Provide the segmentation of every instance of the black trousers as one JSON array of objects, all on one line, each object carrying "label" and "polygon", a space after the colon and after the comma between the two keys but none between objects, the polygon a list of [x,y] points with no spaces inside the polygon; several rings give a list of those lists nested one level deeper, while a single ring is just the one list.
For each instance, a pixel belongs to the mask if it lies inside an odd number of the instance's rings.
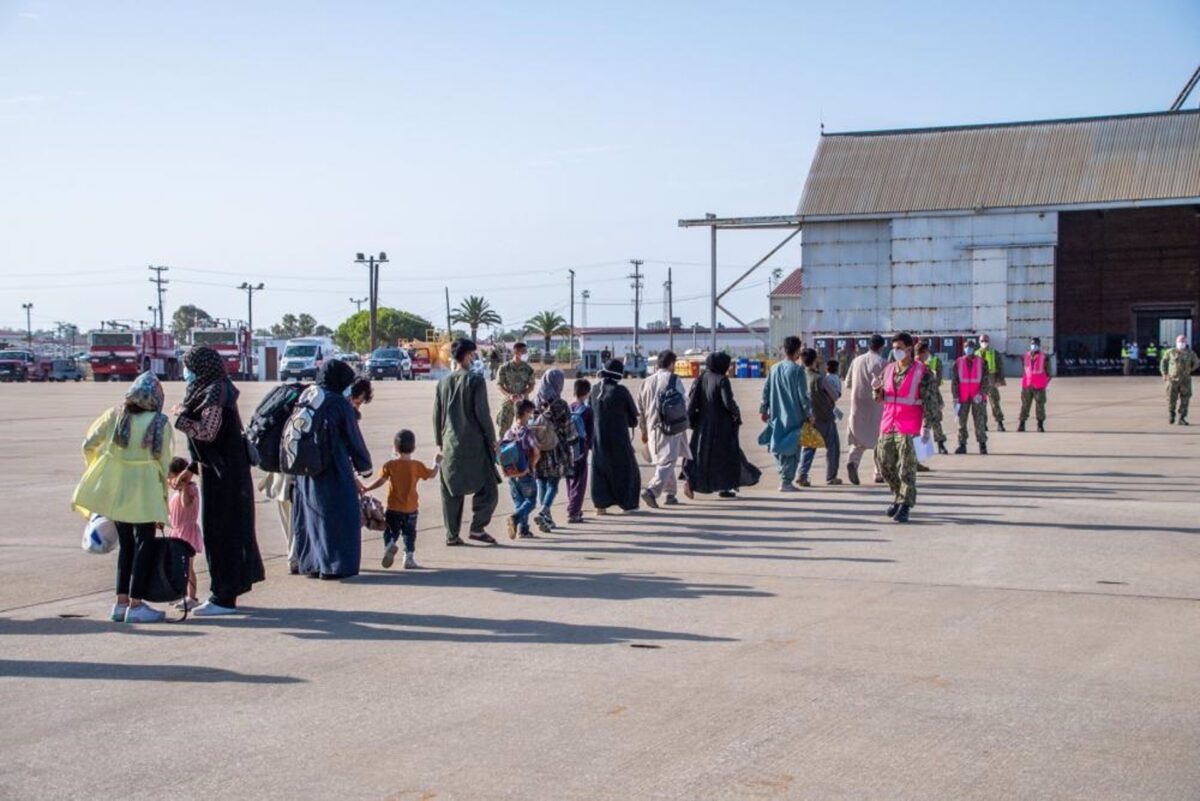
[{"label": "black trousers", "polygon": [[145,592],[147,582],[153,567],[153,552],[150,546],[156,534],[156,523],[133,523],[115,522],[119,544],[116,575],[116,594],[127,595],[134,599],[141,600]]}]

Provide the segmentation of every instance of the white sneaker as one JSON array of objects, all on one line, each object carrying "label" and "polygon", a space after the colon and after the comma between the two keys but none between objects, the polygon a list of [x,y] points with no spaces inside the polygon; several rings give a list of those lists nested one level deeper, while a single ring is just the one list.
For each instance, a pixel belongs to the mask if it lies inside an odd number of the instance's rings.
[{"label": "white sneaker", "polygon": [[128,608],[129,608],[127,604],[115,603],[110,612],[110,620],[113,622],[124,622]]},{"label": "white sneaker", "polygon": [[234,608],[223,607],[210,601],[205,601],[198,606],[192,611],[192,615],[197,617],[216,616],[221,616],[237,614],[238,610]]},{"label": "white sneaker", "polygon": [[191,611],[198,607],[201,603],[198,599],[192,598],[190,599],[184,599],[175,603],[174,608],[180,611]]},{"label": "white sneaker", "polygon": [[419,567],[415,560],[413,552],[405,552],[403,559],[403,569],[418,569]]},{"label": "white sneaker", "polygon": [[153,623],[162,622],[166,617],[165,613],[160,610],[155,609],[144,603],[135,606],[131,606],[127,609],[124,620],[125,623]]},{"label": "white sneaker", "polygon": [[399,551],[397,545],[393,542],[386,547],[381,564],[383,568],[389,568],[393,565],[396,554]]},{"label": "white sneaker", "polygon": [[796,493],[800,491],[795,485],[789,482],[782,482],[778,490],[778,491],[782,493]]}]

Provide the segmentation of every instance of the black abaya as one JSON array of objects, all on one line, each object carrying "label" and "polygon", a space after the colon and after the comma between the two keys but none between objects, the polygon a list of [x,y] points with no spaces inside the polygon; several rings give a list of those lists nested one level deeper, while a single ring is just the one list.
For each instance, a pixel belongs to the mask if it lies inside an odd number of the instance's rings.
[{"label": "black abaya", "polygon": [[747,461],[740,447],[738,433],[742,421],[728,376],[710,370],[693,383],[689,397],[689,420],[692,431],[690,443],[691,457],[684,467],[684,473],[694,492],[707,493],[730,491],[756,484],[761,474],[758,469]]},{"label": "black abaya", "polygon": [[638,508],[641,478],[629,431],[638,425],[637,407],[628,389],[614,380],[605,378],[593,396],[594,429],[591,485],[592,501],[597,508],[616,506],[628,511]]}]

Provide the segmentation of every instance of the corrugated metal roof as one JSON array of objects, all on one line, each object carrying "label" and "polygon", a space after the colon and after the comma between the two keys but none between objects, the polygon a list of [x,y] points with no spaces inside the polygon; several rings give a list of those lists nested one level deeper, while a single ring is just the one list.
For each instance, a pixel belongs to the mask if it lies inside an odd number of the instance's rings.
[{"label": "corrugated metal roof", "polygon": [[823,135],[805,185],[798,213],[807,216],[1062,205],[1200,197],[1200,110],[1081,119],[944,128]]},{"label": "corrugated metal roof", "polygon": [[770,297],[781,297],[788,296],[797,297],[801,295],[802,289],[802,271],[799,269],[795,269],[776,286],[770,293]]}]

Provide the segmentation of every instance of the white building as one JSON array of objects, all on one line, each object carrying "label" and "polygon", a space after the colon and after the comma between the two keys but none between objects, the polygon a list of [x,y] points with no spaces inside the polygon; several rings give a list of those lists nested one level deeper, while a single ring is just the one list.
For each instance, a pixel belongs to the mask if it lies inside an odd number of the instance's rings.
[{"label": "white building", "polygon": [[1148,343],[1185,324],[1190,335],[1200,310],[1200,112],[1184,111],[1069,120],[823,135],[806,183],[797,221],[802,227],[803,293],[800,298],[798,327],[805,335],[907,331],[932,335],[975,335],[987,332],[1013,373],[1032,336],[1040,337],[1045,351],[1073,359],[1116,356],[1124,338]]},{"label": "white building", "polygon": [[[710,342],[709,327],[699,325],[677,326],[671,331],[661,324],[657,327],[640,329],[638,339],[642,354],[650,356],[668,348],[673,337],[675,352],[681,355],[690,350],[707,352]],[[735,357],[751,358],[767,353],[768,327],[765,320],[751,322],[749,327],[717,327],[718,348]],[[576,329],[577,347],[582,351],[607,351],[620,358],[635,350],[632,326],[618,327],[593,327]],[[537,334],[529,334],[525,340],[531,348],[541,349],[545,343]],[[553,337],[552,348],[567,345],[567,335]]]}]

